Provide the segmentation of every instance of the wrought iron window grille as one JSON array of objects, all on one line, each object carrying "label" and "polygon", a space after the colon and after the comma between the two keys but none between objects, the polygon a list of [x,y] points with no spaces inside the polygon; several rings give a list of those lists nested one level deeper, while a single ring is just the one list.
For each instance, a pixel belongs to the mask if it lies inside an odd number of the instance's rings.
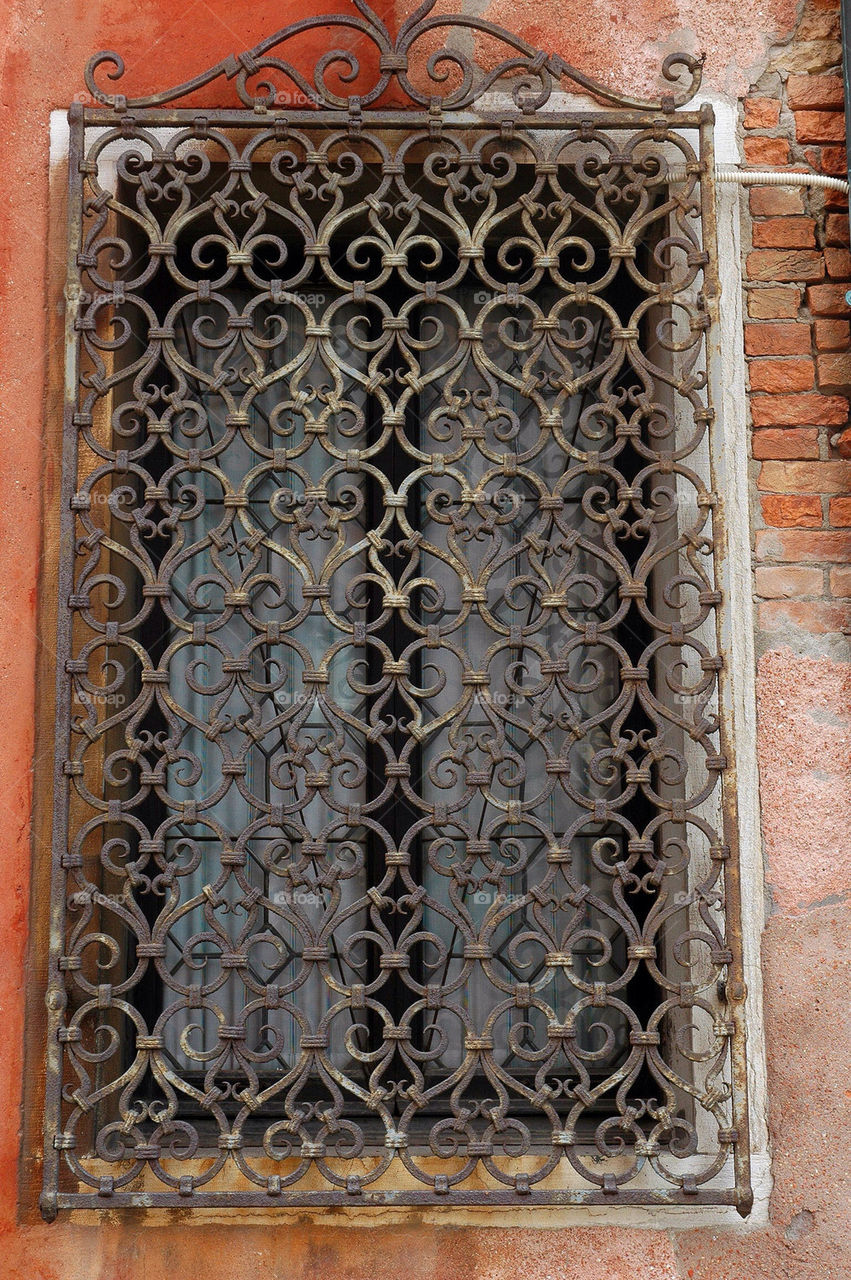
[{"label": "wrought iron window grille", "polygon": [[[712,487],[712,343],[717,314],[711,110],[686,108],[701,82],[699,60],[668,58],[665,95],[645,102],[608,89],[490,22],[419,8],[394,38],[363,2],[357,14],[306,19],[175,89],[133,100],[97,87],[101,67],[122,78],[120,57],[98,53],[85,71],[91,103],[71,109],[67,366],[43,1214],[79,1207],[373,1204],[732,1204],[750,1210],[738,870],[722,644],[722,505]],[[320,24],[345,33],[307,79],[288,50]],[[175,106],[217,84],[234,105]],[[563,98],[564,80],[603,106]]]}]

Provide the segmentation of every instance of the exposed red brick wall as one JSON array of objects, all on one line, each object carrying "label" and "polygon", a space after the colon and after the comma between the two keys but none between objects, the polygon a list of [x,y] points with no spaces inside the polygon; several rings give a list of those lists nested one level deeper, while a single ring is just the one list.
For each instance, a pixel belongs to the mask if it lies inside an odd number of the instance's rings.
[{"label": "exposed red brick wall", "polygon": [[[749,189],[750,243],[745,258],[748,321],[743,339],[749,371],[753,458],[761,464],[756,473],[756,588],[759,624],[770,634],[791,624],[814,635],[848,630],[851,617],[846,559],[851,540],[851,462],[848,397],[851,392],[851,312],[844,296],[851,285],[847,197],[841,193],[768,186]],[[826,67],[817,50],[807,57],[799,46],[778,56],[778,65],[743,104],[744,152],[749,166],[790,168],[844,176],[846,167],[843,86],[839,68]],[[813,46],[838,37],[838,6],[829,0],[809,0],[797,32]]]}]

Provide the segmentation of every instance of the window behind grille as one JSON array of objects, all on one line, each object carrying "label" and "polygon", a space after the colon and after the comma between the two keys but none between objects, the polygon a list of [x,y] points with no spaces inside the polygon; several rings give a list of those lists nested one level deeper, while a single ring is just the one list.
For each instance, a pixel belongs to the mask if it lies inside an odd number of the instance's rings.
[{"label": "window behind grille", "polygon": [[[183,1076],[200,1076],[205,1055],[218,1040],[218,1013],[237,1023],[253,994],[240,969],[221,969],[220,953],[245,922],[245,884],[264,899],[250,970],[255,983],[296,986],[292,1009],[254,1017],[263,1075],[280,1079],[292,1071],[300,1052],[299,1013],[315,1030],[337,1000],[317,968],[303,981],[304,952],[326,924],[333,891],[321,879],[344,841],[327,830],[335,812],[316,795],[283,840],[263,835],[245,840],[245,881],[228,875],[221,888],[223,918],[209,927],[209,898],[203,892],[220,875],[220,852],[262,816],[252,797],[270,804],[305,800],[296,773],[279,765],[288,748],[281,712],[303,706],[300,732],[327,737],[331,716],[299,686],[297,668],[236,608],[222,626],[215,580],[234,588],[250,568],[253,617],[286,626],[304,607],[298,575],[277,547],[298,511],[319,530],[314,571],[323,577],[329,518],[351,516],[360,539],[387,514],[384,481],[411,494],[403,509],[408,526],[434,546],[453,517],[479,526],[478,540],[500,561],[485,592],[489,611],[498,624],[521,629],[521,642],[495,657],[492,686],[475,693],[453,727],[461,743],[451,760],[432,742],[412,751],[413,787],[425,801],[462,809],[464,823],[421,826],[408,841],[415,877],[429,891],[414,975],[419,986],[460,987],[458,1009],[480,1028],[503,996],[481,969],[464,964],[470,934],[486,927],[502,992],[541,976],[541,958],[523,954],[522,933],[536,930],[534,888],[545,869],[547,851],[583,814],[564,789],[556,786],[513,836],[530,851],[495,865],[467,853],[468,868],[457,882],[450,873],[476,839],[490,856],[482,831],[497,813],[481,794],[495,779],[469,762],[506,714],[506,770],[515,784],[494,787],[501,799],[523,801],[537,771],[572,765],[579,792],[604,800],[621,781],[619,767],[609,787],[588,775],[595,751],[607,747],[605,729],[581,736],[579,722],[605,712],[618,679],[612,653],[600,652],[601,680],[582,681],[582,664],[595,659],[586,646],[574,650],[564,673],[582,689],[570,700],[541,677],[542,654],[558,655],[561,620],[552,608],[543,623],[524,534],[540,525],[539,495],[557,488],[569,464],[564,448],[552,438],[540,450],[536,406],[513,386],[501,397],[491,447],[502,429],[515,459],[534,453],[534,478],[496,476],[481,454],[461,457],[451,489],[440,476],[407,484],[413,461],[394,436],[380,454],[382,486],[353,468],[330,479],[327,499],[314,498],[333,460],[319,443],[305,453],[301,472],[268,470],[252,445],[305,447],[297,416],[286,412],[290,369],[305,352],[305,314],[318,326],[346,297],[312,277],[300,293],[290,333],[272,344],[283,310],[266,303],[254,330],[270,336],[261,364],[267,385],[252,399],[245,430],[234,434],[218,456],[219,475],[172,478],[168,498],[187,515],[171,526],[157,557],[161,574],[171,566],[169,606],[146,619],[145,631],[168,659],[170,699],[187,712],[188,722],[171,735],[177,757],[168,774],[168,795],[176,801],[222,791],[203,824],[176,823],[165,838],[165,853],[178,871],[179,902],[166,931],[168,978],[150,981],[152,1010],[166,1010],[166,1052]],[[485,654],[499,637],[474,609],[462,620],[455,574],[438,555],[423,553],[419,573],[430,582],[410,623],[380,628],[377,641],[415,674],[425,717],[450,716],[464,692],[461,655]],[[218,367],[240,371],[239,338],[223,349],[204,337],[218,330],[215,305],[184,301],[175,328],[174,359],[165,356],[157,377],[165,400],[186,371],[186,424],[205,448],[227,439],[226,404],[212,389]],[[375,833],[358,827],[351,834],[355,860],[340,881],[345,916],[331,934],[331,973],[345,986],[358,982],[358,965],[346,960],[347,948],[369,928],[364,899],[385,873]],[[373,642],[342,649],[329,663],[330,702],[362,720],[411,709],[411,700],[376,689],[383,670]],[[558,315],[560,294],[546,281],[532,295],[534,308],[500,305],[487,325],[486,358],[520,381],[538,321]],[[458,343],[456,308],[468,317],[490,299],[468,273],[441,302],[422,308],[414,327],[426,372],[451,359]],[[569,955],[585,982],[612,980],[626,965],[624,942],[599,910],[588,906]],[[617,598],[618,576],[580,551],[571,553],[570,614],[579,621],[605,622]],[[422,1072],[433,1085],[448,1079],[466,1057],[455,1011],[436,1008],[414,1020],[429,1055]],[[498,1060],[516,1075],[535,1079],[535,1038],[547,1038],[544,1012],[535,1007],[509,1012],[494,1039]],[[624,1058],[629,1026],[613,1009],[577,1020],[578,1045],[595,1080]],[[355,784],[332,787],[337,806],[368,803],[387,790],[386,752],[354,732],[342,749],[359,766]],[[604,820],[584,826],[570,843],[575,876],[607,902],[612,895],[592,856],[623,851],[619,831]],[[571,307],[559,325],[579,375],[612,348],[610,318]],[[382,1033],[374,1014],[361,1023],[349,1012],[331,1022],[328,1057],[339,1070],[352,1070],[351,1044],[363,1050]],[[348,447],[376,439],[378,406],[349,379],[339,434]],[[418,448],[428,455],[453,422],[442,393],[415,399],[409,427]],[[316,601],[292,633],[318,670],[340,637]],[[328,339],[337,359],[365,370],[365,357],[346,332],[358,309],[350,304],[334,319]],[[394,795],[379,811],[382,827],[402,845],[422,814]],[[540,994],[564,1022],[576,1000],[576,989],[554,965]],[[218,985],[211,1009],[170,1008],[199,970]],[[542,564],[555,580],[566,569],[554,511],[543,520]],[[593,523],[583,512],[581,475],[563,496],[565,527],[593,539]],[[566,437],[577,450],[591,444],[581,427],[589,392],[578,392],[564,412]],[[349,623],[377,614],[348,604],[340,578],[331,574],[331,607]],[[289,843],[308,855],[303,881],[279,872],[280,852]],[[422,628],[437,624],[453,636],[456,652],[417,644]],[[242,282],[227,289],[226,300],[240,317],[255,310],[252,295]],[[383,1002],[400,1021],[416,994],[398,982]],[[329,364],[319,351],[303,363],[306,385],[322,386]],[[541,716],[547,749],[526,742],[531,757],[524,767],[524,723]],[[364,942],[361,978],[382,978],[380,948]],[[621,282],[612,292],[612,310],[628,317],[637,295]],[[176,303],[174,291],[153,285],[150,304],[164,317]],[[221,773],[225,757],[244,763],[243,790]],[[482,777],[466,805],[464,782],[441,779],[447,771]],[[227,518],[227,501],[246,494],[244,526]],[[388,299],[397,313],[417,297],[395,284]],[[190,247],[203,238],[199,229],[177,256],[181,271],[192,271]],[[543,912],[554,939],[561,924],[555,898]],[[558,363],[542,351],[537,376],[559,375]],[[461,415],[472,427],[487,423],[487,404]],[[165,821],[169,806],[154,798],[148,824]],[[231,726],[210,742],[205,727],[227,717]],[[189,633],[198,622],[214,628],[199,646]],[[245,720],[279,729],[246,738]],[[427,1111],[446,1115],[448,1099],[438,1091]],[[174,457],[165,450],[151,468],[168,474]],[[459,927],[450,893],[457,892],[469,934]],[[567,715],[576,720],[574,745],[558,722]],[[619,638],[629,651],[641,640],[622,627]],[[245,540],[263,534],[258,562]],[[379,553],[389,575],[394,571],[389,546]],[[238,674],[226,696],[221,682],[229,670]],[[363,551],[353,561],[362,574],[369,568]],[[231,382],[243,395],[251,385],[244,377]],[[459,503],[461,489],[478,496]]]}]

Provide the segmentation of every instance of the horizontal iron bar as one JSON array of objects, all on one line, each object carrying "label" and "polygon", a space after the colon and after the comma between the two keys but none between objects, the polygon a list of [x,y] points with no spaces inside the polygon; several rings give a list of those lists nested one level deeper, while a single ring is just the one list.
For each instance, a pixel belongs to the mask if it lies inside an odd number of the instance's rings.
[{"label": "horizontal iron bar", "polygon": [[61,1209],[172,1208],[323,1207],[336,1206],[394,1206],[433,1205],[445,1208],[453,1206],[490,1205],[513,1206],[605,1205],[611,1208],[627,1206],[693,1206],[697,1205],[738,1206],[749,1197],[749,1191],[738,1188],[703,1189],[688,1195],[679,1190],[632,1190],[610,1194],[600,1190],[584,1189],[522,1193],[506,1189],[489,1192],[454,1190],[442,1195],[429,1190],[368,1191],[352,1194],[342,1191],[297,1191],[290,1194],[271,1195],[263,1192],[201,1192],[186,1196],[173,1192],[117,1192],[110,1195],[58,1192],[56,1205]]},{"label": "horizontal iron bar", "polygon": [[[408,131],[435,123],[435,117],[420,111],[367,111],[356,117],[344,110],[303,110],[260,113],[247,109],[186,109],[164,110],[142,108],[121,113],[109,109],[85,107],[83,111],[84,126],[116,128],[129,121],[151,128],[184,127],[202,119],[214,127],[242,128],[258,132],[280,121],[305,127],[345,127],[355,118],[364,129],[396,128]],[[579,126],[588,122],[598,129],[625,130],[653,127],[664,121],[667,126],[678,130],[699,128],[707,119],[704,112],[664,112],[593,111],[539,112],[520,115],[507,106],[503,112],[495,108],[491,116],[467,112],[447,112],[438,118],[444,128],[493,129],[506,119],[516,128],[534,131]]]}]

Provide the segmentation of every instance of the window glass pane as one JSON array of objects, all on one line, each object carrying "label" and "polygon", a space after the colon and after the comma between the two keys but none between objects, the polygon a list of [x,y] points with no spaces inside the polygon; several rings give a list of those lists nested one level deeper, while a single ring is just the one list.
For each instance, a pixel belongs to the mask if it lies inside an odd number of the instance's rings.
[{"label": "window glass pane", "polygon": [[[245,1024],[261,1075],[294,1071],[304,1029],[316,1034],[338,996],[302,954],[323,944],[330,917],[337,917],[331,940],[333,976],[347,988],[358,976],[346,958],[348,937],[364,925],[365,866],[362,848],[348,837],[339,814],[365,801],[364,733],[334,714],[337,708],[362,721],[363,700],[345,679],[348,666],[362,660],[334,623],[349,616],[344,576],[327,568],[344,559],[350,573],[362,566],[363,500],[356,480],[342,472],[309,429],[327,413],[331,377],[337,384],[336,424],[349,432],[362,419],[363,394],[319,345],[306,358],[308,325],[322,324],[337,295],[313,285],[287,307],[257,306],[249,292],[231,288],[219,305],[183,304],[172,357],[166,356],[167,383],[180,386],[179,421],[189,442],[210,452],[209,463],[194,474],[178,468],[171,483],[171,499],[182,514],[160,569],[170,580],[168,650],[171,763],[168,772],[168,809],[178,814],[188,801],[197,810],[198,822],[168,821],[165,857],[174,870],[177,897],[168,914],[163,1029],[170,1054],[181,1073],[202,1072],[218,1044],[220,1026]],[[238,318],[249,317],[257,345],[218,337],[226,304]],[[351,1017],[330,1018],[329,1058],[338,1065],[351,1061],[344,1044]],[[270,984],[286,993],[281,1009],[265,1010],[258,998]],[[245,859],[240,871],[222,864],[222,851],[236,849]],[[205,999],[201,1010],[186,1002],[187,988],[201,985]],[[331,743],[339,763],[326,784],[314,781],[328,766]],[[327,684],[307,685],[301,676],[316,671],[327,673]],[[304,591],[331,578],[327,595]],[[237,430],[229,409],[246,403]],[[329,530],[342,524],[348,551]],[[288,461],[276,466],[273,451],[287,449]],[[285,821],[271,822],[271,809],[283,809]],[[220,373],[230,374],[222,392],[215,389]],[[319,536],[293,539],[293,531],[306,530]],[[247,965],[234,968],[233,958],[245,954]],[[277,641],[269,642],[268,624],[277,630]]]},{"label": "window glass pane", "polygon": [[[564,403],[564,379],[588,376],[611,345],[609,317],[568,306],[551,284],[540,286],[517,307],[500,303],[474,282],[454,291],[458,312],[442,309],[443,333],[421,362],[426,375],[454,363],[453,377],[428,378],[423,398],[420,446],[424,451],[481,432],[481,445],[468,445],[449,477],[428,479],[422,487],[423,575],[435,582],[433,597],[445,645],[436,653],[425,652],[425,723],[445,721],[423,749],[423,801],[448,808],[450,823],[424,831],[423,882],[433,903],[424,912],[424,930],[435,935],[428,979],[454,992],[433,1017],[434,1068],[444,1075],[465,1061],[464,1033],[494,1039],[494,1060],[514,1076],[534,1075],[547,1044],[547,1025],[564,1024],[581,994],[563,967],[546,962],[556,953],[571,956],[572,975],[584,983],[609,981],[624,968],[624,935],[594,905],[576,903],[576,889],[583,884],[607,901],[610,885],[591,860],[592,845],[609,859],[622,856],[622,833],[608,822],[589,822],[588,804],[619,794],[621,769],[598,770],[611,742],[612,704],[617,701],[619,665],[616,650],[605,643],[607,625],[617,611],[617,574],[598,549],[599,535],[583,504],[587,481],[570,451],[612,447],[613,425],[589,442],[582,419],[594,382]],[[577,1022],[577,1050],[609,1068],[622,1055],[627,1026],[611,1008]],[[484,370],[473,357],[459,361],[459,327],[484,329]],[[536,1004],[519,1010],[509,998],[518,982],[531,984]],[[562,402],[560,434],[541,429],[541,416]],[[511,478],[492,459],[508,447],[516,460]],[[602,643],[589,647],[583,633],[587,621],[599,624]],[[552,323],[560,341],[542,345],[540,322]],[[488,955],[484,963],[464,958],[470,943],[479,943]],[[420,621],[427,626],[434,603],[424,599]],[[479,585],[484,599],[470,605],[472,583]],[[506,822],[509,805],[519,808],[519,822]],[[459,386],[470,399],[458,410]],[[471,671],[487,678],[472,685]],[[534,397],[522,388],[534,382]]]}]

